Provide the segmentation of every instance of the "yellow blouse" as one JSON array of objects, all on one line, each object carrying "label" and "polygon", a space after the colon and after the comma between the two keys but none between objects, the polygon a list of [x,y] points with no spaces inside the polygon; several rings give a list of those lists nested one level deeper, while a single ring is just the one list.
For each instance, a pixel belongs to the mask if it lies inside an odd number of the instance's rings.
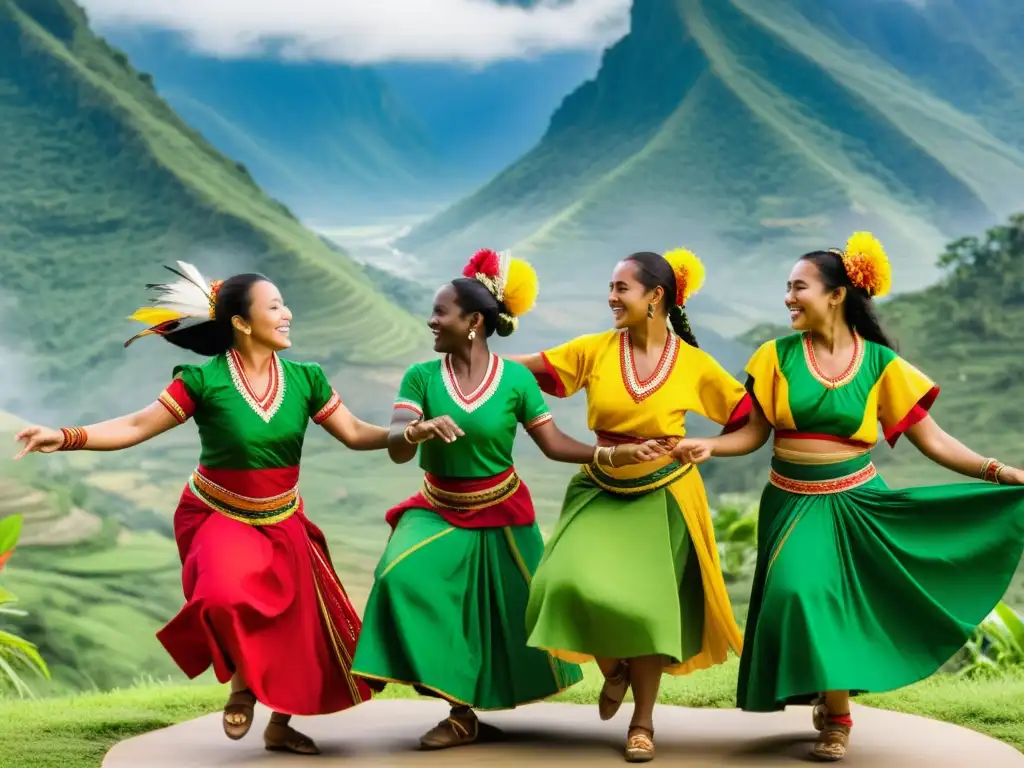
[{"label": "yellow blouse", "polygon": [[612,330],[583,336],[541,353],[549,375],[540,378],[543,390],[559,397],[568,397],[584,388],[587,393],[588,427],[598,433],[610,433],[646,439],[684,436],[686,413],[693,411],[719,424],[728,426],[742,420],[749,413],[750,401],[743,386],[706,352],[683,342],[671,332],[659,362],[649,380],[641,381],[635,366],[628,331]]}]

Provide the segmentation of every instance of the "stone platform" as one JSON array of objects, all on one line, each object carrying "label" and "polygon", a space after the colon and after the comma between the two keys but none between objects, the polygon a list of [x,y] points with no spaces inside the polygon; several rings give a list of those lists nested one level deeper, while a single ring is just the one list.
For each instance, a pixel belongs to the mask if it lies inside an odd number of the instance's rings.
[{"label": "stone platform", "polygon": [[[373,700],[341,714],[314,718],[295,718],[295,727],[315,740],[324,753],[318,757],[265,752],[261,734],[269,713],[258,707],[252,730],[244,740],[233,743],[223,735],[220,712],[118,743],[105,757],[103,768],[229,768],[323,766],[362,768],[370,766],[460,768],[539,768],[569,765],[588,766],[624,766],[622,752],[629,715],[628,705],[610,722],[599,721],[596,706],[541,703],[508,712],[482,713],[481,720],[502,730],[494,741],[434,752],[418,751],[418,737],[446,716],[448,708],[440,703],[409,700]],[[662,767],[775,766],[806,764],[816,733],[811,728],[810,708],[796,706],[780,714],[749,714],[734,710],[694,709],[660,706],[655,710],[657,765]],[[933,768],[1024,768],[1024,756],[1013,748],[976,732],[925,718],[854,706],[855,729],[844,767],[903,768],[918,765]]]}]

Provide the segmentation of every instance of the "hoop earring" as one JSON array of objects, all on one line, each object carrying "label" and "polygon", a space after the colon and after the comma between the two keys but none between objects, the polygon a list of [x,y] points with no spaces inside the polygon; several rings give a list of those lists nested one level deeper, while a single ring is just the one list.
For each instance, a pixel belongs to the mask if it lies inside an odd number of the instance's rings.
[{"label": "hoop earring", "polygon": [[468,340],[472,341],[476,338],[477,334],[476,330],[472,329],[468,335]]},{"label": "hoop earring", "polygon": [[654,316],[655,306],[652,302],[648,304],[647,317],[649,318],[653,318]]}]

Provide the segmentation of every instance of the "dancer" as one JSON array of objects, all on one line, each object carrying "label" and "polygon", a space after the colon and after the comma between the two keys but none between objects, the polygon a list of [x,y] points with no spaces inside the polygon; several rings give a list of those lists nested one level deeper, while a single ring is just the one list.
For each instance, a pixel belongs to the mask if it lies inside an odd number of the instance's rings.
[{"label": "dancer", "polygon": [[356,420],[343,404],[318,365],[283,360],[276,354],[290,346],[291,315],[274,284],[259,274],[241,274],[210,285],[193,266],[178,261],[178,283],[153,286],[160,296],[155,307],[139,309],[131,318],[153,325],[125,343],[156,334],[177,346],[213,358],[201,366],[175,366],[173,381],[155,402],[140,412],[82,428],[28,427],[16,436],[24,445],[16,459],[28,453],[78,450],[115,451],[138,445],[194,417],[199,429],[202,456],[177,505],[173,525],[181,559],[185,606],[156,636],[188,677],[195,678],[212,665],[219,681],[232,683],[223,716],[223,730],[232,739],[241,739],[250,729],[256,700],[274,711],[263,736],[267,750],[318,754],[316,743],[290,726],[290,715],[326,715],[369,699],[370,689],[351,675],[351,658],[361,624],[335,572],[323,534],[306,516],[298,488],[300,457],[309,419],[353,450],[385,449],[388,430]]},{"label": "dancer", "polygon": [[[707,498],[699,473],[666,455],[637,467],[604,467],[591,462],[570,482],[559,521],[534,578],[527,610],[528,643],[570,662],[596,659],[606,679],[598,704],[602,720],[614,716],[631,684],[636,702],[624,749],[627,762],[643,762],[654,758],[653,710],[663,671],[676,676],[724,662],[730,647],[739,652],[741,639],[722,577]],[[589,427],[597,433],[599,444],[622,446],[650,439],[672,441],[684,435],[686,414],[694,411],[730,429],[742,424],[751,406],[742,386],[698,346],[684,311],[685,302],[703,283],[703,266],[693,254],[680,248],[663,256],[649,252],[633,253],[617,265],[611,279],[609,301],[616,329],[582,337],[542,353],[518,358],[539,378],[545,391],[564,398],[586,388]]]},{"label": "dancer", "polygon": [[740,456],[755,451],[775,432],[770,477],[760,502],[758,555],[738,684],[738,705],[746,711],[768,712],[824,694],[814,712],[815,727],[821,732],[812,755],[832,762],[845,757],[851,730],[849,693],[890,691],[934,674],[962,645],[1004,595],[1024,549],[1024,489],[958,484],[890,490],[876,471],[869,454],[878,437],[878,422],[891,447],[903,432],[927,458],[960,474],[1006,485],[1024,484],[1024,472],[978,455],[942,431],[927,413],[940,391],[926,376],[898,356],[876,317],[872,300],[890,290],[890,268],[881,244],[868,233],[855,233],[844,250],[817,251],[801,256],[791,273],[785,299],[796,334],[764,343],[749,361],[747,387],[754,397],[755,408],[747,426],[724,437],[680,441],[673,454],[696,464],[715,456]]},{"label": "dancer", "polygon": [[582,680],[580,667],[551,658],[547,653],[527,647],[524,616],[531,577],[544,548],[530,494],[513,466],[512,450],[519,423],[547,456],[557,461],[623,465],[647,460],[668,450],[652,442],[608,448],[584,445],[563,434],[554,424],[536,381],[521,365],[503,360],[489,351],[487,338],[512,334],[520,317],[532,308],[537,292],[536,275],[528,264],[487,250],[476,253],[461,277],[442,287],[436,294],[429,324],[442,359],[413,365],[403,377],[391,424],[389,452],[396,464],[410,461],[418,452],[425,475],[422,491],[389,511],[385,518],[394,531],[376,569],[353,669],[379,689],[388,682],[414,686],[421,693],[441,698],[451,704],[451,715],[421,737],[422,748],[435,749],[469,744],[479,739],[482,729],[473,709],[507,709],[553,695]]}]

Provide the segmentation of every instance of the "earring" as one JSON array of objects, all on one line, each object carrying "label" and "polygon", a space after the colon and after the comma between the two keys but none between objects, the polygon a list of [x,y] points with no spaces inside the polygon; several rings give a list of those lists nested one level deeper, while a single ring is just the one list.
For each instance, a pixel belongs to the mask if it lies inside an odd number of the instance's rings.
[{"label": "earring", "polygon": [[655,305],[649,302],[647,312],[647,318],[654,318]]},{"label": "earring", "polygon": [[472,341],[476,338],[477,334],[476,330],[472,329],[469,334],[468,337],[469,340]]}]

